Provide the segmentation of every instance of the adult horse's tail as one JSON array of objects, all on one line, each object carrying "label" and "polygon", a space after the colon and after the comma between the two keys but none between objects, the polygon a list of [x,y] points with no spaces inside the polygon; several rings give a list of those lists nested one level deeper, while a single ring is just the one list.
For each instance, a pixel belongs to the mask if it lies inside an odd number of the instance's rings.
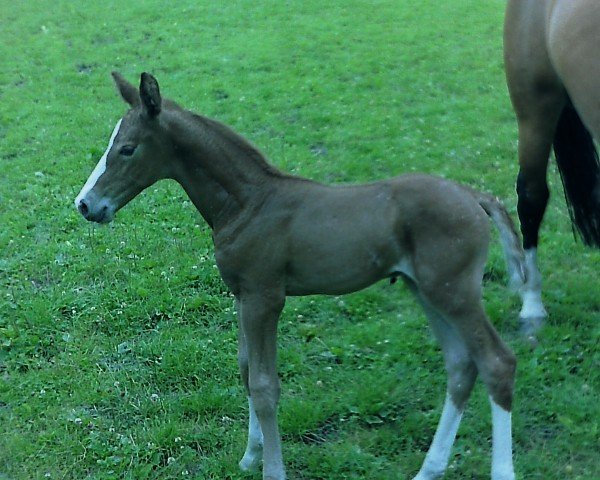
[{"label": "adult horse's tail", "polygon": [[556,159],[563,185],[574,232],[578,233],[586,245],[600,248],[600,164],[598,154],[592,137],[575,109],[570,102],[562,111],[556,130],[553,144]]}]

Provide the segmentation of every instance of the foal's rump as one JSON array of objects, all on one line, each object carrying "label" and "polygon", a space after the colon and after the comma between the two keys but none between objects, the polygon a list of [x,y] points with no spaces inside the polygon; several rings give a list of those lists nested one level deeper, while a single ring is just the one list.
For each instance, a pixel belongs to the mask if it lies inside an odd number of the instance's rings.
[{"label": "foal's rump", "polygon": [[[520,239],[513,222],[505,207],[498,198],[463,185],[435,177],[419,175],[400,177],[399,182],[408,184],[404,189],[403,197],[415,203],[409,208],[415,213],[412,223],[411,242],[413,251],[417,281],[424,280],[420,272],[434,270],[439,274],[436,281],[453,282],[457,279],[480,286],[487,257],[489,240],[489,217],[498,229],[511,285],[516,290],[525,282],[524,254]],[[407,195],[406,189],[416,189]]]}]

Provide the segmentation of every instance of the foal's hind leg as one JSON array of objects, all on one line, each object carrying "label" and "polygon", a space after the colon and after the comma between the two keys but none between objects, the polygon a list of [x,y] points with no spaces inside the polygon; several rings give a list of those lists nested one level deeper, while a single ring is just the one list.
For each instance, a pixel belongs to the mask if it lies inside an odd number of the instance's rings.
[{"label": "foal's hind leg", "polygon": [[[492,480],[515,480],[512,458],[511,414],[516,358],[502,341],[488,319],[481,302],[481,290],[473,275],[468,275],[469,267],[465,267],[463,274],[449,283],[436,281],[420,286],[419,292],[426,306],[430,305],[438,315],[429,314],[434,330],[442,343],[448,371],[448,399],[438,429],[440,440],[433,443],[430,452],[435,447],[444,454],[444,467],[447,462],[451,443],[458,427],[462,410],[472,388],[475,377],[474,367],[487,387],[492,407],[493,433]],[[429,474],[427,458],[417,480],[437,479],[441,473],[433,469]],[[477,281],[481,276],[477,273]]]},{"label": "foal's hind leg", "polygon": [[489,321],[480,302],[456,316],[452,315],[452,323],[465,341],[466,346],[477,367],[477,371],[487,388],[492,409],[492,463],[491,476],[492,480],[514,480],[515,476],[512,458],[512,439],[511,416],[516,360],[515,356],[503,342]]},{"label": "foal's hind leg", "polygon": [[414,480],[433,480],[441,477],[444,473],[448,464],[453,444],[461,421],[463,410],[472,390],[477,374],[477,368],[463,341],[451,325],[446,322],[435,310],[424,301],[421,302],[429,319],[431,327],[443,350],[448,377],[446,398],[441,417],[431,445],[421,468]]}]

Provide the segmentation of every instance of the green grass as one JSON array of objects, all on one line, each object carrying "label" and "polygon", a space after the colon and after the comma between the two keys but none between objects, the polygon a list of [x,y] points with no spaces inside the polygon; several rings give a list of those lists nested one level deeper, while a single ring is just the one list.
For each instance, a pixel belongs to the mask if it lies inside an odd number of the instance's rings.
[{"label": "green grass", "polygon": [[[116,69],[135,82],[144,69],[157,75],[164,95],[196,111],[220,119],[253,141],[281,169],[327,182],[365,181],[411,171],[433,172],[498,194],[515,215],[516,127],[504,82],[501,41],[504,1],[398,2],[394,1],[214,2],[0,2],[0,103],[0,479],[259,479],[238,473],[237,464],[245,446],[246,402],[236,368],[236,326],[231,299],[215,268],[209,230],[177,184],[165,182],[152,187],[123,210],[109,227],[91,227],[74,210],[72,201],[104,149],[111,130],[126,108],[116,95],[108,72]],[[283,389],[280,412],[286,462],[290,479],[405,479],[417,472],[434,431],[444,397],[445,379],[440,351],[431,339],[422,312],[402,286],[381,284],[345,297],[290,298],[280,323],[280,367]],[[501,253],[496,244],[491,251],[485,293],[489,315],[519,357],[514,416],[515,463],[518,479],[595,479],[598,473],[599,420],[600,256],[573,241],[556,170],[551,165],[549,176],[553,195],[542,232],[541,267],[545,275],[545,301],[551,316],[536,348],[531,350],[517,335],[518,299],[508,292]],[[489,479],[490,421],[486,393],[478,384],[461,427],[447,479]]]}]

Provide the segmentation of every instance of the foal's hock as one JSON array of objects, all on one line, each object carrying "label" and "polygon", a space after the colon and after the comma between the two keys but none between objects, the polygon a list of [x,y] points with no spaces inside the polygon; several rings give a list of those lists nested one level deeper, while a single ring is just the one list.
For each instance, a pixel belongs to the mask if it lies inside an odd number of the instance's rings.
[{"label": "foal's hock", "polygon": [[225,125],[190,112],[161,97],[157,81],[150,74],[143,73],[139,90],[116,73],[112,75],[123,98],[131,107],[115,127],[104,155],[74,202],[85,219],[101,223],[111,222],[116,212],[147,187],[163,177],[178,181],[213,231],[216,262],[224,281],[234,294],[239,321],[239,364],[249,403],[249,439],[240,467],[246,470],[263,466],[263,479],[281,480],[285,478],[276,413],[280,389],[276,369],[276,341],[277,323],[287,295],[341,294],[359,290],[381,279],[402,277],[422,304],[442,348],[448,374],[447,395],[440,423],[416,480],[438,479],[444,472],[464,408],[478,373],[487,387],[492,407],[493,431],[492,479],[514,480],[511,440],[511,412],[516,358],[497,335],[482,306],[482,279],[489,240],[488,214],[498,227],[512,281],[523,283],[523,255],[514,227],[502,205],[494,198],[446,180],[424,175],[406,175],[365,185],[329,186],[283,173],[268,163],[259,151]]}]

